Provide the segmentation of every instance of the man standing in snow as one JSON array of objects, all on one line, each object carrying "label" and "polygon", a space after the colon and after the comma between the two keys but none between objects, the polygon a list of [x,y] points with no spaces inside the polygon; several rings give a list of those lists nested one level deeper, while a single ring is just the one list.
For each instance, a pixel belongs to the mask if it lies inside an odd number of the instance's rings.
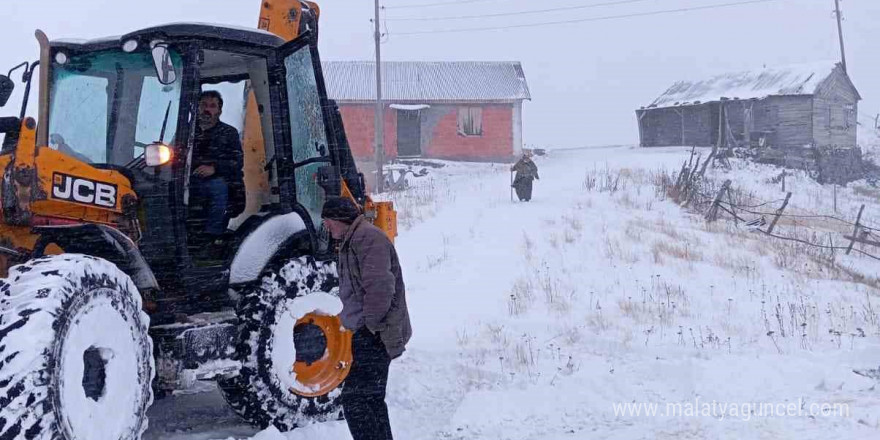
[{"label": "man standing in snow", "polygon": [[331,197],[323,205],[322,216],[324,225],[334,239],[341,241],[338,257],[339,296],[343,304],[341,318],[343,325],[354,333],[352,340],[353,363],[343,387],[341,401],[347,424],[354,440],[391,440],[392,436],[385,396],[390,362],[403,353],[412,331],[405,296],[405,290],[398,258],[393,245],[384,232],[370,223],[361,213],[357,205],[347,198]]},{"label": "man standing in snow", "polygon": [[520,201],[530,201],[532,194],[533,180],[539,179],[537,166],[531,159],[532,153],[526,149],[521,159],[515,165],[511,167],[511,172],[516,171],[516,175],[512,184]]}]

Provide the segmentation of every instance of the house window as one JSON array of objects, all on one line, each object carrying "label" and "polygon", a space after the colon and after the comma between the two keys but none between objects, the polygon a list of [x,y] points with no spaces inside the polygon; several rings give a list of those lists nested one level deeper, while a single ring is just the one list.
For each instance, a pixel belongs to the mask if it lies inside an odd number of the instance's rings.
[{"label": "house window", "polygon": [[854,122],[856,119],[856,112],[854,104],[844,104],[844,119],[845,117],[844,125],[847,130],[852,127]]},{"label": "house window", "polygon": [[832,107],[831,114],[831,124],[832,128],[841,128],[843,125],[843,112],[842,108],[836,107]]},{"label": "house window", "polygon": [[835,103],[830,106],[830,129],[843,129],[847,128],[848,111],[842,105]]},{"label": "house window", "polygon": [[482,108],[478,107],[458,107],[458,134],[466,136],[482,136]]}]

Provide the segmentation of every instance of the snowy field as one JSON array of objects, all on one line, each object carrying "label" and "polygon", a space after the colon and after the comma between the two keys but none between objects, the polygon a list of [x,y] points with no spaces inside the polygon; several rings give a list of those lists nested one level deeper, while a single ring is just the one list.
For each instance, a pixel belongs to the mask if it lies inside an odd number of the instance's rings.
[{"label": "snowy field", "polygon": [[857,127],[857,138],[864,154],[873,159],[875,163],[880,155],[880,129],[874,128],[875,120],[868,116],[861,116],[859,119],[859,124]]},{"label": "snowy field", "polygon": [[[683,148],[644,149],[613,147],[553,152],[536,160],[541,174],[532,203],[511,203],[507,165],[450,163],[413,182],[413,188],[394,196],[402,229],[397,241],[415,333],[406,354],[392,364],[388,399],[395,437],[404,440],[438,439],[535,440],[576,439],[880,439],[880,395],[871,371],[880,367],[880,281],[876,278],[880,262],[861,255],[810,249],[765,237],[723,217],[713,224],[667,200],[654,184],[662,173],[677,171],[691,150]],[[225,439],[351,439],[343,421],[314,425],[283,434],[271,429],[259,433],[238,421],[209,384],[203,393],[178,396],[155,402],[146,439],[200,440]],[[766,201],[782,199],[777,169],[734,161],[731,171],[709,170],[711,180],[731,179],[735,189]],[[787,176],[787,190],[793,193],[788,213],[833,213],[832,188],[816,184],[801,173]],[[853,222],[860,203],[867,204],[863,216],[869,225],[880,225],[880,190],[859,182],[838,190],[837,216]],[[776,232],[842,242],[841,227],[803,218],[781,220]],[[857,245],[857,249],[880,256],[880,249]],[[761,209],[772,212],[779,206],[777,202]],[[656,415],[645,415],[656,404]]]}]

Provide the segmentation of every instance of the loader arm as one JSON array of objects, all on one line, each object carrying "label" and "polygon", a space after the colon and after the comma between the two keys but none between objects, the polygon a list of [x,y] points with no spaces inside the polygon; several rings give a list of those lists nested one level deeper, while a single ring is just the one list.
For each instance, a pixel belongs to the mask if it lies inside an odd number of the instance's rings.
[{"label": "loader arm", "polygon": [[[298,0],[262,0],[258,28],[272,33],[279,36],[287,41],[291,41],[306,31],[317,33],[317,25],[320,12],[318,5],[314,2]],[[317,37],[313,40],[317,45]]]},{"label": "loader arm", "polygon": [[[313,33],[312,43],[317,45],[318,37],[318,21],[320,14],[320,9],[316,3],[303,0],[262,0],[258,24],[258,28],[279,36],[287,41],[291,41],[307,31]],[[391,202],[379,202],[371,200],[365,187],[358,191],[352,191],[346,179],[342,177],[340,196],[349,198],[363,208],[365,215],[393,241],[397,234],[396,213]],[[244,141],[244,149],[261,150],[255,146],[262,145],[259,115],[253,90],[248,95],[245,112]],[[340,116],[335,123],[337,136],[345,137]],[[336,143],[347,149],[349,144],[344,139]],[[364,193],[362,201],[355,196],[359,193]],[[265,175],[259,175],[260,181],[265,181]],[[265,156],[261,160],[265,162]]]}]

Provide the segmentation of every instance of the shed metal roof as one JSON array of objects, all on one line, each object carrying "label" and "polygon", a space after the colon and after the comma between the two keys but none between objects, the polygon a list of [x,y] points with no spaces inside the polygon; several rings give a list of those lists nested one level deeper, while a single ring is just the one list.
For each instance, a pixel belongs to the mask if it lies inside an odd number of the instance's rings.
[{"label": "shed metal roof", "polygon": [[722,98],[737,99],[759,99],[776,95],[813,95],[821,83],[832,74],[834,70],[840,68],[836,62],[828,61],[818,63],[795,65],[723,74],[699,81],[677,81],[648,107],[661,107],[718,101]]},{"label": "shed metal roof", "polygon": [[[383,99],[391,101],[418,102],[464,102],[511,101],[531,99],[524,74],[520,62],[410,62],[391,61],[382,63]],[[329,61],[322,64],[329,97],[338,101],[374,101],[376,96],[375,63],[366,61]]]}]

